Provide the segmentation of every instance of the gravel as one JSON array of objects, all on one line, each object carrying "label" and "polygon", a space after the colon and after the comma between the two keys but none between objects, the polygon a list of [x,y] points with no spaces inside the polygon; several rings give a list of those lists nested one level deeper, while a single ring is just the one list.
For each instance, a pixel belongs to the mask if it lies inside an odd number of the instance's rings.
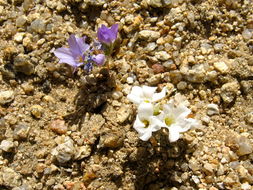
[{"label": "gravel", "polygon": [[[252,2],[248,0],[242,1],[221,0],[216,1],[148,0],[133,1],[77,0],[67,0],[63,1],[51,0],[42,1],[22,0],[5,1],[0,0],[0,86],[0,188],[5,189],[23,190],[38,189],[53,189],[57,190],[70,189],[108,189],[115,190],[137,189],[168,189],[179,190],[208,189],[212,190],[225,189],[252,189],[253,181],[252,147],[253,137],[252,127],[253,65],[252,45],[253,31],[253,16]],[[150,141],[144,142],[139,139],[136,131],[132,128],[136,113],[136,107],[127,100],[126,96],[136,84],[137,86],[148,85],[158,87],[159,92],[165,85],[170,89],[166,100],[171,100],[178,92],[185,97],[192,112],[189,116],[198,120],[200,124],[198,128],[188,131],[176,143],[168,143],[167,130],[161,130],[154,134]],[[65,64],[58,64],[58,60],[53,53],[56,48],[67,47],[67,40],[71,34],[88,36],[87,43],[96,37],[97,28],[104,24],[109,26],[119,23],[119,34],[115,46],[115,51],[108,60],[110,69],[96,67],[91,74],[84,73],[82,67],[75,72]]]}]

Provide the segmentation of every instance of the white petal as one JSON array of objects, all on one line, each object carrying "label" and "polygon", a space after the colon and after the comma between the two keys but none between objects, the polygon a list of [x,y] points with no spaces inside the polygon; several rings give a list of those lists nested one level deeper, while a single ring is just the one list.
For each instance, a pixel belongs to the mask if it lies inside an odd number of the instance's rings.
[{"label": "white petal", "polygon": [[180,138],[180,134],[177,127],[176,126],[174,127],[169,127],[169,140],[170,142],[174,142],[178,140]]},{"label": "white petal", "polygon": [[138,105],[139,104],[140,104],[142,100],[143,94],[142,88],[138,86],[134,86],[131,91],[131,92],[127,97],[130,101]]},{"label": "white petal", "polygon": [[150,128],[152,129],[152,133],[153,132],[160,130],[163,125],[163,122],[158,118],[160,117],[155,116],[151,116],[149,120],[150,124]]},{"label": "white petal", "polygon": [[176,117],[179,116],[187,117],[191,112],[191,110],[182,104],[180,104],[180,105],[175,108],[174,107],[173,113]]},{"label": "white petal", "polygon": [[145,124],[140,120],[138,116],[137,116],[135,121],[133,127],[137,132],[143,132],[143,129],[145,129]]},{"label": "white petal", "polygon": [[148,139],[152,136],[152,132],[150,131],[145,132],[147,133],[141,134],[139,138],[144,141],[150,140]]},{"label": "white petal", "polygon": [[141,103],[138,107],[138,116],[140,119],[141,120],[149,120],[149,117],[153,115],[154,109],[153,105],[150,103]]},{"label": "white petal", "polygon": [[140,137],[139,138],[144,141],[147,141],[152,135],[152,128],[149,127],[151,126],[146,127],[144,123],[140,120],[138,116],[137,116],[135,121],[134,124],[133,128],[137,131]]},{"label": "white petal", "polygon": [[167,88],[165,86],[160,93],[154,93],[152,99],[153,102],[157,101],[165,97],[167,92]]},{"label": "white petal", "polygon": [[143,91],[144,98],[146,98],[150,100],[152,100],[152,98],[157,88],[158,87],[154,87],[144,86],[142,87]]}]

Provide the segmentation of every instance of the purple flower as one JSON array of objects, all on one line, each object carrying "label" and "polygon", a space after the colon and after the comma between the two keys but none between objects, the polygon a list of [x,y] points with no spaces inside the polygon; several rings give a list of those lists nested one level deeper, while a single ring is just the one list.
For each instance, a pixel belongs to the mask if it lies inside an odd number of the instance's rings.
[{"label": "purple flower", "polygon": [[110,27],[112,28],[108,28],[104,25],[101,26],[101,28],[99,28],[97,34],[98,40],[102,43],[109,45],[113,43],[116,40],[118,31],[118,24],[115,24]]},{"label": "purple flower", "polygon": [[60,59],[59,63],[66,63],[75,68],[75,69],[81,65],[84,64],[85,57],[85,53],[90,47],[89,45],[85,43],[85,39],[86,37],[79,38],[72,34],[68,40],[69,48],[64,48],[64,47],[56,49],[54,52],[55,56],[56,56]]},{"label": "purple flower", "polygon": [[95,63],[99,66],[103,65],[105,61],[105,55],[103,54],[98,54],[94,56],[92,57],[94,58],[92,58]]}]

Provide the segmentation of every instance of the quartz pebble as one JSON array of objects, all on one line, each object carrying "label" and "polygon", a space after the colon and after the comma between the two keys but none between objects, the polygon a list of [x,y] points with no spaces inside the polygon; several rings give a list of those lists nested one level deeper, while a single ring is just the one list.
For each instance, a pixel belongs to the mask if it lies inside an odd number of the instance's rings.
[{"label": "quartz pebble", "polygon": [[155,31],[149,30],[143,30],[139,32],[139,38],[143,40],[153,41],[158,39],[160,37],[160,33]]},{"label": "quartz pebble", "polygon": [[3,105],[4,105],[13,101],[14,99],[14,91],[9,90],[7,91],[0,91],[0,104]]},{"label": "quartz pebble", "polygon": [[162,61],[166,61],[170,59],[172,57],[165,51],[158,51],[160,52],[155,52],[155,57],[160,60]]},{"label": "quartz pebble", "polygon": [[68,137],[65,137],[64,143],[60,144],[55,148],[53,149],[51,153],[58,161],[58,162],[63,163],[65,163],[71,160],[75,153],[74,143],[73,140]]},{"label": "quartz pebble", "polygon": [[207,115],[209,115],[210,116],[219,114],[219,109],[217,104],[208,104],[207,107]]},{"label": "quartz pebble", "polygon": [[225,62],[221,61],[220,62],[216,62],[214,63],[214,67],[215,69],[223,74],[227,73],[229,70],[229,68]]},{"label": "quartz pebble", "polygon": [[221,96],[222,100],[226,103],[231,103],[236,97],[236,96],[240,94],[240,90],[239,92],[240,87],[238,83],[239,82],[231,82],[224,84],[221,88]]},{"label": "quartz pebble", "polygon": [[249,124],[253,124],[253,111],[252,111],[248,113],[247,114],[245,118],[246,122]]},{"label": "quartz pebble", "polygon": [[13,150],[14,146],[14,145],[13,141],[9,140],[3,140],[0,145],[0,149],[1,149],[6,152],[11,152]]},{"label": "quartz pebble", "polygon": [[21,32],[16,34],[15,33],[14,40],[15,42],[19,43],[23,42],[22,41],[25,33]]}]

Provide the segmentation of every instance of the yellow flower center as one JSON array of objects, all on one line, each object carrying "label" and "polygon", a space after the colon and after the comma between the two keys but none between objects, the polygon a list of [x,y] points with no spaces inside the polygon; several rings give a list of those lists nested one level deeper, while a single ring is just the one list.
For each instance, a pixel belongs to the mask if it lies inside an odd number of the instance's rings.
[{"label": "yellow flower center", "polygon": [[166,117],[165,120],[165,124],[168,126],[173,125],[171,124],[175,123],[175,119],[172,117]]},{"label": "yellow flower center", "polygon": [[143,128],[147,128],[149,125],[149,121],[147,120],[143,120],[142,123],[146,126]]}]

